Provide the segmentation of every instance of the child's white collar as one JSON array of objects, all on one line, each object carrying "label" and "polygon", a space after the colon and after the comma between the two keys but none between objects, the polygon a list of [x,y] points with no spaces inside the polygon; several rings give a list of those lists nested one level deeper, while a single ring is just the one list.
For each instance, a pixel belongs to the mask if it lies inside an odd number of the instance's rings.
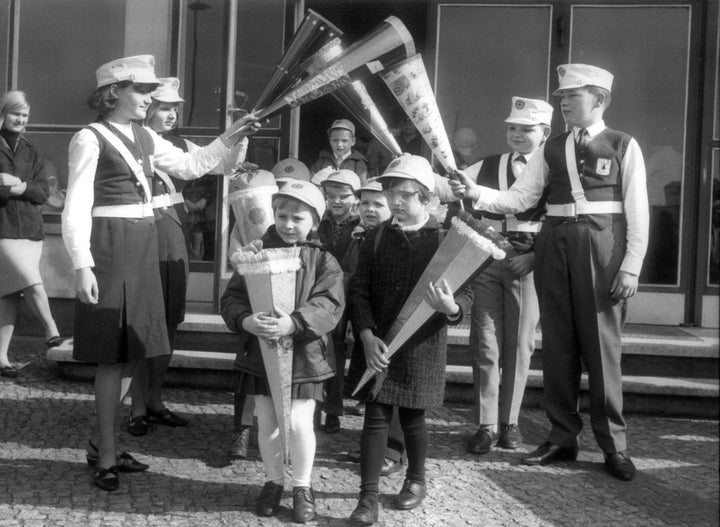
[{"label": "child's white collar", "polygon": [[402,231],[407,232],[414,232],[418,231],[425,226],[428,221],[430,217],[427,212],[425,219],[419,223],[412,225],[406,225],[397,220],[397,218],[393,217],[392,224],[400,227]]}]

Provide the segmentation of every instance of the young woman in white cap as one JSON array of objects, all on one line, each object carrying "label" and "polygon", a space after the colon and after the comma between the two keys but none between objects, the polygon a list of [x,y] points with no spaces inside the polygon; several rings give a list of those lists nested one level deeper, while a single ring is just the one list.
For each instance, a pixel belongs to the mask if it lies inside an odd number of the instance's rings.
[{"label": "young woman in white cap", "polygon": [[[158,248],[161,280],[165,309],[165,314],[171,353],[177,328],[184,318],[189,259],[186,238],[186,213],[182,192],[183,180],[172,177],[156,167],[151,182],[153,208],[158,236]],[[187,420],[166,408],[162,399],[162,387],[172,354],[168,354],[141,361],[134,373],[130,391],[132,406],[128,427],[129,434],[143,436],[149,431],[148,422],[153,421],[168,426],[187,426]],[[201,147],[171,132],[178,126],[178,113],[180,105],[184,100],[179,95],[180,79],[172,77],[157,79],[161,84],[151,95],[152,100],[143,123],[157,134],[185,152],[197,151]],[[224,157],[220,165],[211,172],[229,173],[244,160],[245,142],[241,142]]]},{"label": "young woman in white cap", "polygon": [[43,324],[48,346],[57,346],[62,341],[51,313],[48,298],[43,285],[39,268],[43,235],[43,222],[40,207],[49,197],[47,166],[35,147],[22,136],[31,110],[22,91],[9,91],[0,98],[0,376],[15,378],[19,375],[18,370],[9,362],[8,351],[17,315],[20,293]]},{"label": "young woman in white cap", "polygon": [[154,58],[148,54],[115,60],[96,70],[97,88],[88,99],[89,106],[100,114],[98,120],[74,135],[69,147],[68,190],[62,225],[63,237],[76,273],[76,307],[73,357],[77,360],[96,363],[95,390],[97,420],[87,445],[87,463],[95,468],[93,483],[104,490],[116,490],[119,485],[118,472],[135,472],[149,468],[126,453],[118,454],[115,426],[121,400],[127,391],[134,368],[140,359],[168,354],[170,350],[165,319],[158,263],[157,233],[153,214],[151,184],[155,167],[182,179],[196,177],[207,172],[243,137],[257,129],[253,115],[238,121],[211,144],[191,154],[182,151],[150,130],[133,123],[144,119],[151,100],[150,95],[160,84],[154,73]]}]

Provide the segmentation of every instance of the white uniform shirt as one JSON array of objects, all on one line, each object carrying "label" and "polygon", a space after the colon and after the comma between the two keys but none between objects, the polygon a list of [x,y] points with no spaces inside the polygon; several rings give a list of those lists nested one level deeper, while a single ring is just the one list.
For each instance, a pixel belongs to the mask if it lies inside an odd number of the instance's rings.
[{"label": "white uniform shirt", "polygon": [[[638,143],[632,137],[621,163],[622,190],[624,211],[627,222],[627,248],[620,270],[639,276],[647,248],[649,232],[649,211],[647,193],[645,163]],[[480,196],[473,205],[477,209],[498,213],[517,213],[526,210],[537,203],[548,183],[549,168],[545,160],[544,150],[541,155],[535,155],[530,158],[525,169],[508,191],[500,191],[480,186]],[[603,120],[587,128],[590,140],[606,128]],[[572,136],[576,137],[580,129],[574,128]]]},{"label": "white uniform shirt", "polygon": [[[84,128],[74,135],[69,146],[69,164],[67,193],[62,218],[62,229],[63,239],[75,270],[85,267],[95,267],[90,248],[90,241],[92,225],[92,210],[94,199],[94,183],[100,149],[98,139],[94,132]],[[191,152],[184,152],[146,126],[154,142],[153,165],[176,178],[185,180],[199,177],[211,171],[218,163],[223,156],[235,156],[237,165],[244,161],[247,146],[246,137],[231,149],[225,147],[219,137],[207,146]],[[112,123],[115,128],[134,141],[131,126]]]}]

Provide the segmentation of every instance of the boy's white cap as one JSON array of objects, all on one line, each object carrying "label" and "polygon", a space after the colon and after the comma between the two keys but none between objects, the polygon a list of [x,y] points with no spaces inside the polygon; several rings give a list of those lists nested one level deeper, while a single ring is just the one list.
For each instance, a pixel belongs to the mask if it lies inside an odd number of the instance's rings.
[{"label": "boy's white cap", "polygon": [[159,84],[160,82],[154,73],[155,60],[152,55],[137,55],[123,58],[112,61],[102,65],[96,71],[97,88],[123,81],[131,81],[135,83],[150,84]]},{"label": "boy's white cap", "polygon": [[302,202],[311,207],[318,214],[318,218],[322,218],[326,210],[325,197],[319,188],[311,182],[299,180],[293,180],[285,184],[277,193],[273,194],[273,199],[277,196],[285,196],[293,198]]},{"label": "boy's white cap", "polygon": [[328,134],[334,129],[344,129],[350,131],[353,136],[355,135],[355,125],[350,121],[346,119],[340,119],[334,121],[328,130],[327,129]]},{"label": "boy's white cap", "polygon": [[360,196],[362,192],[366,191],[379,192],[383,192],[382,186],[377,177],[371,178],[367,180],[365,184],[356,191],[356,195]]},{"label": "boy's white cap", "polygon": [[361,181],[356,173],[347,169],[342,169],[331,172],[321,183],[322,186],[328,183],[335,183],[350,186],[353,192],[355,192],[361,187]]},{"label": "boy's white cap", "polygon": [[542,100],[519,97],[512,97],[512,106],[510,114],[504,122],[509,123],[527,125],[534,125],[543,124],[550,125],[552,120],[553,108],[550,104]]},{"label": "boy's white cap", "polygon": [[308,167],[302,162],[293,158],[287,158],[277,162],[273,167],[271,171],[275,177],[276,181],[281,183],[296,180],[310,181],[311,176]]},{"label": "boy's white cap", "polygon": [[180,79],[175,77],[169,77],[167,78],[158,78],[158,80],[161,84],[151,95],[152,98],[160,102],[171,103],[175,103],[186,102],[179,96]]},{"label": "boy's white cap", "polygon": [[559,85],[557,89],[553,91],[553,95],[559,95],[562,90],[578,88],[585,86],[596,86],[611,91],[613,76],[609,71],[595,66],[582,64],[565,64],[557,67],[557,71],[559,79]]},{"label": "boy's white cap", "polygon": [[388,166],[381,176],[376,177],[377,180],[382,180],[383,178],[394,177],[408,179],[417,181],[430,191],[433,191],[435,187],[435,177],[430,163],[423,157],[415,155],[403,154],[392,161]]}]

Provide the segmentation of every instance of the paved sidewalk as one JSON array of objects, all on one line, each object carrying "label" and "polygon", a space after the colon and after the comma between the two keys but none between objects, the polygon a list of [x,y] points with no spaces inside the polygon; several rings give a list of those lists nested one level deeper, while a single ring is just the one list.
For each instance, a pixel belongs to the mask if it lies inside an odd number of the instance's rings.
[{"label": "paved sidewalk", "polygon": [[[12,361],[29,363],[16,381],[0,376],[0,526],[264,526],[293,524],[291,493],[287,489],[277,518],[258,518],[252,511],[264,477],[256,448],[250,460],[228,463],[223,456],[232,428],[232,403],[230,393],[170,388],[165,391],[168,406],[192,421],[190,427],[174,429],[155,425],[148,436],[139,439],[122,432],[121,445],[152,467],[146,474],[121,474],[121,489],[107,494],[91,485],[91,472],[84,463],[84,448],[94,412],[91,384],[59,380],[54,363],[46,361],[42,338],[15,337],[10,352]],[[378,526],[589,526],[616,525],[643,526],[718,525],[718,422],[629,415],[629,447],[639,471],[634,481],[627,483],[615,480],[603,470],[602,456],[591,435],[587,418],[579,461],[547,467],[528,467],[518,464],[520,456],[543,440],[548,426],[542,411],[523,411],[520,424],[527,444],[517,451],[496,449],[484,457],[466,454],[462,441],[474,431],[468,406],[453,405],[429,413],[430,447],[428,463],[428,497],[420,508],[407,512],[393,510],[393,499],[403,482],[402,472],[381,481],[383,511]],[[359,481],[358,466],[345,460],[344,453],[358,441],[362,417],[342,417],[342,432],[333,436],[317,433],[318,447],[313,479],[318,517],[308,525],[343,526],[356,503]]]}]

